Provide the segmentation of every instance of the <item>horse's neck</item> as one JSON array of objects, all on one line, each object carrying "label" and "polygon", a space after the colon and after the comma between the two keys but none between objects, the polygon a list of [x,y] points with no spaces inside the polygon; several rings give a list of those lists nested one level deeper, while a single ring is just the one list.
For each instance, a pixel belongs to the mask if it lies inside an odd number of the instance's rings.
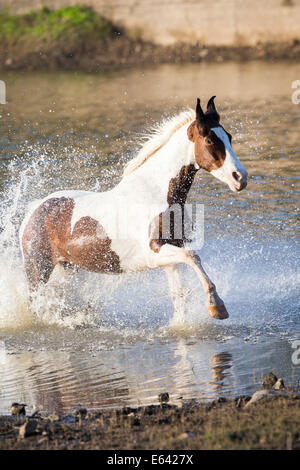
[{"label": "horse's neck", "polygon": [[139,192],[142,193],[143,200],[148,197],[150,203],[168,203],[168,205],[176,203],[184,203],[194,178],[196,171],[195,167],[194,144],[187,139],[187,130],[189,123],[181,128],[171,137],[167,143],[136,170],[132,173],[124,178],[119,186],[126,185],[130,186],[135,195],[139,198]]},{"label": "horse's neck", "polygon": [[168,196],[168,205],[177,204],[183,205],[186,202],[187,196],[194,179],[194,177],[197,171],[193,164],[189,164],[182,167],[178,175],[170,181],[169,185]]}]

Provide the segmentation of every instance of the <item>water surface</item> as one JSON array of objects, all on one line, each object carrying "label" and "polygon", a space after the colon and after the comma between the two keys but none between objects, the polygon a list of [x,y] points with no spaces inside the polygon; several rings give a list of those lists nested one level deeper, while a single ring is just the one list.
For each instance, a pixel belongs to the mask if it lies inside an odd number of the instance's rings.
[{"label": "water surface", "polygon": [[[264,373],[273,370],[288,383],[296,384],[300,377],[300,368],[292,362],[292,341],[300,337],[299,306],[299,249],[297,236],[299,204],[299,136],[300,106],[293,105],[291,83],[300,77],[300,66],[291,64],[266,64],[253,62],[244,64],[163,65],[147,69],[118,70],[95,75],[79,73],[10,73],[0,77],[7,85],[7,104],[0,107],[0,181],[1,199],[0,222],[0,256],[2,268],[0,274],[0,413],[8,413],[11,401],[25,401],[30,409],[65,412],[80,406],[94,408],[156,402],[158,393],[168,390],[174,402],[190,398],[205,400],[221,395],[230,397],[243,393],[250,393],[259,388]],[[226,303],[231,318],[221,322],[209,318],[205,306],[205,296],[193,272],[183,267],[187,313],[185,326],[173,329],[169,327],[172,309],[164,273],[157,271],[121,276],[99,275],[81,272],[57,286],[54,280],[40,296],[33,309],[28,308],[26,286],[18,244],[18,231],[27,202],[59,189],[107,190],[119,182],[125,162],[135,155],[141,135],[162,119],[194,105],[196,97],[206,100],[217,94],[216,101],[225,127],[232,134],[235,152],[248,170],[250,177],[247,189],[237,195],[208,174],[198,173],[188,199],[205,206],[205,243],[199,253],[208,272]]]}]

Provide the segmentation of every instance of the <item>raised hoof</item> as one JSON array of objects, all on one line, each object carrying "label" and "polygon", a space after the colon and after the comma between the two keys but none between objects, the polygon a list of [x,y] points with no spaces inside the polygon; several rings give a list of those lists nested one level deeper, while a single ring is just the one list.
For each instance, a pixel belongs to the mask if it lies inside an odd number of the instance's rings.
[{"label": "raised hoof", "polygon": [[229,315],[224,304],[220,304],[222,305],[209,305],[207,306],[209,313],[212,317],[221,320],[226,319],[230,316]]}]

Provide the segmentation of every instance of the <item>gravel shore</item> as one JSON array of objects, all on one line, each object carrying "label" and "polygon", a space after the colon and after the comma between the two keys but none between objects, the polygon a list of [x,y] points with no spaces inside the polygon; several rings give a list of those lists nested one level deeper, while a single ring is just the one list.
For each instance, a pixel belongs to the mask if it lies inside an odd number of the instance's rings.
[{"label": "gravel shore", "polygon": [[168,450],[227,449],[300,449],[300,393],[293,391],[260,390],[251,397],[241,396],[229,401],[221,397],[208,404],[198,403],[194,401],[183,403],[179,406],[166,403],[142,407],[113,409],[94,412],[82,409],[66,416],[44,415],[37,413],[33,417],[0,416],[0,449],[36,449],[61,450],[72,449],[135,450],[150,449]]}]

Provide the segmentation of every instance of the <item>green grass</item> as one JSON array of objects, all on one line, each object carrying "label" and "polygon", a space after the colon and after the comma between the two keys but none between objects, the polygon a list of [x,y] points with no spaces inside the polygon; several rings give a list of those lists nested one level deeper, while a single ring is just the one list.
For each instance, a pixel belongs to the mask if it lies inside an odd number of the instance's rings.
[{"label": "green grass", "polygon": [[95,36],[102,37],[112,33],[113,29],[112,24],[98,13],[89,7],[78,5],[59,8],[58,10],[51,10],[45,8],[20,15],[11,15],[6,12],[0,11],[0,38],[10,40],[27,37],[36,38],[41,38],[60,39],[70,37],[78,37]]}]

